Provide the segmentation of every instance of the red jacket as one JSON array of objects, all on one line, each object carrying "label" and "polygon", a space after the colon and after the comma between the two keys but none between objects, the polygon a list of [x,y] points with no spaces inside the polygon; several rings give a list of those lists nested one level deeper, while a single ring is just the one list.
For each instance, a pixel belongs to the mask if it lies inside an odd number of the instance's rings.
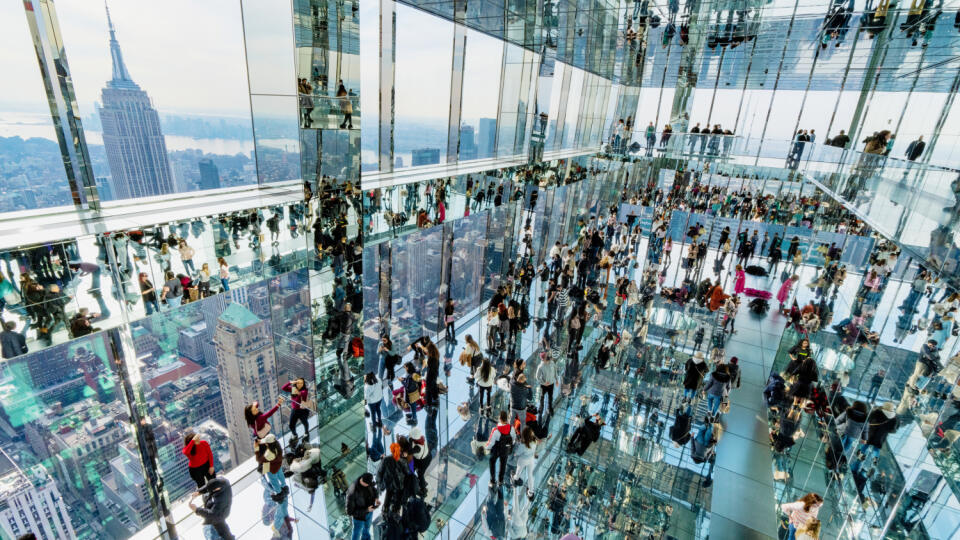
[{"label": "red jacket", "polygon": [[192,439],[184,448],[182,452],[188,459],[189,467],[194,468],[204,466],[213,466],[213,457],[210,445],[205,441],[196,442]]}]

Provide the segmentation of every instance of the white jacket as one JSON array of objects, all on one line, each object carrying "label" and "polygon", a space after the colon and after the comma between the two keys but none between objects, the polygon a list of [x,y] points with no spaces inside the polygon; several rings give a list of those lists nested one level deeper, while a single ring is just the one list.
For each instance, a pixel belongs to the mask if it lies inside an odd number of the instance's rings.
[{"label": "white jacket", "polygon": [[374,384],[364,384],[364,401],[369,404],[378,402],[383,399],[383,386],[381,381],[377,380]]}]

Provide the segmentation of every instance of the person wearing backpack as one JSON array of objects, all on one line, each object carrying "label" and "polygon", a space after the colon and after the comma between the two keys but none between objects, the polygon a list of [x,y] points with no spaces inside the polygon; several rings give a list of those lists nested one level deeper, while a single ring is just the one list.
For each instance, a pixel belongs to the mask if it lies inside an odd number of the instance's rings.
[{"label": "person wearing backpack", "polygon": [[514,418],[520,418],[522,426],[526,424],[526,412],[527,404],[532,400],[532,388],[527,383],[526,375],[522,372],[518,372],[519,374],[511,381],[510,388],[511,406]]},{"label": "person wearing backpack", "polygon": [[[512,452],[514,444],[511,432],[512,428],[509,422],[509,417],[507,411],[500,411],[497,425],[491,431],[485,447],[490,455],[490,488],[493,489],[498,486],[502,486],[505,474],[507,459]],[[497,476],[496,463],[500,462],[499,476]]]}]

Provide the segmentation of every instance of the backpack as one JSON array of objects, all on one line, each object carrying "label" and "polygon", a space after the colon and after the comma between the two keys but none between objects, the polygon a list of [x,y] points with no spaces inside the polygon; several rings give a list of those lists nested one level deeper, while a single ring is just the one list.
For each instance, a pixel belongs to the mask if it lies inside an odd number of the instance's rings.
[{"label": "backpack", "polygon": [[685,413],[676,414],[675,424],[670,429],[670,434],[671,440],[681,445],[685,445],[691,438],[690,429],[692,419],[690,415]]},{"label": "backpack", "polygon": [[503,434],[502,431],[497,441],[491,450],[491,454],[498,456],[508,456],[512,454],[514,447],[514,441],[511,434]]},{"label": "backpack", "polygon": [[427,506],[422,499],[412,496],[407,501],[403,513],[403,519],[407,526],[408,530],[418,533],[423,533],[427,531],[431,523],[429,513]]},{"label": "backpack", "polygon": [[364,346],[363,339],[359,337],[355,337],[351,340],[351,344],[350,344],[352,356],[355,358],[360,358],[364,356]]}]

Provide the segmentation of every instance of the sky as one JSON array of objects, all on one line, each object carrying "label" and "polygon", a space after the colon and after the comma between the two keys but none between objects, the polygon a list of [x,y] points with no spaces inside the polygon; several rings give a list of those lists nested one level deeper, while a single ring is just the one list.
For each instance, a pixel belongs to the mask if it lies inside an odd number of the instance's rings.
[{"label": "sky", "polygon": [[[201,114],[235,116],[249,116],[250,108],[240,9],[240,3],[235,0],[205,0],[201,2],[182,0],[165,0],[161,2],[114,0],[109,6],[126,65],[132,77],[149,95],[162,113]],[[56,9],[82,116],[94,113],[93,103],[99,100],[100,91],[111,77],[111,63],[106,15],[103,3],[89,0],[57,0]],[[0,53],[0,69],[14,84],[4,84],[0,107],[43,112],[47,110],[37,64],[31,50],[24,45],[31,42],[26,17],[20,1],[0,2],[0,32],[6,45]]]}]

